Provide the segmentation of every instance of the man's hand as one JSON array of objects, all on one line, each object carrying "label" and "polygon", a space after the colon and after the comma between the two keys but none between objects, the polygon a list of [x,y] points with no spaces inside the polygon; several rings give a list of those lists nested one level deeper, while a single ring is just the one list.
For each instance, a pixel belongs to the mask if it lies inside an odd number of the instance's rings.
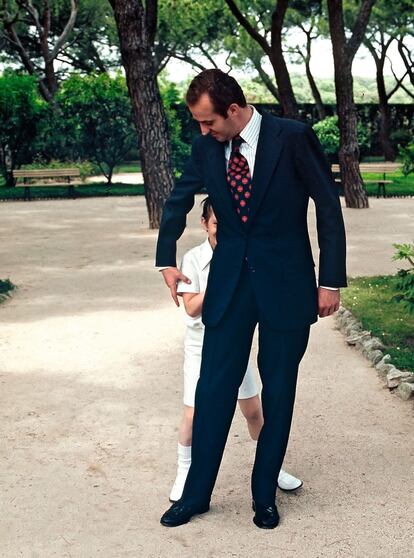
[{"label": "man's hand", "polygon": [[178,300],[177,291],[177,285],[178,281],[182,281],[188,284],[191,284],[191,281],[186,276],[182,274],[178,268],[174,267],[170,267],[160,271],[163,275],[166,284],[170,290],[173,299],[177,307],[181,306],[180,305]]},{"label": "man's hand", "polygon": [[320,287],[318,289],[318,299],[319,317],[326,317],[332,314],[339,309],[340,301],[340,290],[332,290]]}]

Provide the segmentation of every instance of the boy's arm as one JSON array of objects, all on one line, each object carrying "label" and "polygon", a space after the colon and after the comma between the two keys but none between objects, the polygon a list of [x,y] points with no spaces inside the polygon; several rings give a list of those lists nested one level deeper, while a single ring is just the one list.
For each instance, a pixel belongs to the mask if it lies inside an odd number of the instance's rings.
[{"label": "boy's arm", "polygon": [[205,292],[197,293],[192,293],[184,292],[182,295],[186,312],[191,317],[195,318],[201,314],[203,305],[204,297]]}]

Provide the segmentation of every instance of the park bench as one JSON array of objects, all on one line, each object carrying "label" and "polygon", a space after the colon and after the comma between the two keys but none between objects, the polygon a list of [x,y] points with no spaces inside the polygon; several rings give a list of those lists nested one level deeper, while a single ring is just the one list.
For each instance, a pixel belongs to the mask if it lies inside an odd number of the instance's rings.
[{"label": "park bench", "polygon": [[16,187],[25,187],[24,195],[24,199],[30,200],[31,196],[30,189],[36,187],[56,187],[67,186],[68,190],[68,196],[74,198],[75,196],[74,186],[81,184],[80,176],[80,172],[78,168],[64,168],[60,169],[47,169],[25,170],[17,170],[13,171],[13,176],[16,180]]},{"label": "park bench", "polygon": [[[387,179],[385,174],[399,170],[401,167],[401,163],[383,162],[372,162],[368,163],[359,163],[360,173],[369,173],[382,174],[382,178],[370,179],[363,179],[364,183],[378,183],[377,198],[379,198],[382,192],[383,197],[386,197],[386,190],[385,185],[388,184],[393,183],[393,180]],[[333,174],[336,182],[341,182],[340,175],[340,169],[338,164],[333,164],[331,168]]]}]

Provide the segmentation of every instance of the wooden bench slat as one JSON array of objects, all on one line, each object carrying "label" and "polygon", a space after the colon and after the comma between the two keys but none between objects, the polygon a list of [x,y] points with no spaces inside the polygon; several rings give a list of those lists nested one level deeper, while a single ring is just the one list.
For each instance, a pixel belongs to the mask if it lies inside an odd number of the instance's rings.
[{"label": "wooden bench slat", "polygon": [[[370,173],[389,172],[395,171],[400,169],[401,165],[397,163],[379,164],[364,163],[360,163],[359,167],[362,172]],[[340,168],[338,164],[333,164],[331,167],[332,172],[339,172]]]},{"label": "wooden bench slat", "polygon": [[392,180],[376,179],[363,179],[364,183],[373,183],[390,184],[394,182]]},{"label": "wooden bench slat", "polygon": [[41,177],[72,176],[79,177],[80,173],[79,169],[67,169],[45,170],[39,170],[31,170],[23,171],[19,170],[13,171],[14,177],[18,178]]},{"label": "wooden bench slat", "polygon": [[42,182],[31,183],[17,183],[15,187],[33,188],[40,187],[64,187],[80,185],[84,184],[85,183],[79,181],[67,183],[69,182],[41,183]]}]

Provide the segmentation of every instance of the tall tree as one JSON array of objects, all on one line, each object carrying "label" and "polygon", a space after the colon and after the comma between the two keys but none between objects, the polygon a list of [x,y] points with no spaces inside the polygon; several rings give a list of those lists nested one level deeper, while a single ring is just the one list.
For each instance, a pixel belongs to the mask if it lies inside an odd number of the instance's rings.
[{"label": "tall tree", "polygon": [[[398,39],[398,49],[401,57],[407,70],[411,83],[414,87],[414,61],[413,57],[412,52],[409,48],[404,42],[405,36],[403,33]],[[411,37],[413,37],[414,33],[410,33]]]},{"label": "tall tree", "polygon": [[324,19],[325,15],[322,11],[322,2],[315,1],[311,2],[295,0],[287,13],[287,24],[295,31],[299,28],[305,37],[305,41],[304,45],[297,42],[293,48],[289,48],[290,53],[297,56],[295,62],[304,64],[307,78],[320,120],[326,118],[327,114],[319,89],[311,69],[311,64],[312,42],[327,31]]},{"label": "tall tree", "polygon": [[171,150],[168,134],[166,117],[158,87],[154,62],[154,46],[157,27],[157,0],[109,0],[114,12],[119,37],[122,60],[125,69],[128,88],[132,103],[135,124],[139,138],[139,145],[145,188],[145,194],[149,217],[150,228],[158,228],[160,223],[163,205],[173,186],[173,175],[171,159]]},{"label": "tall tree", "polygon": [[[387,59],[389,47],[398,37],[402,33],[412,25],[414,18],[412,9],[414,5],[413,0],[401,0],[398,4],[398,9],[386,0],[377,0],[373,8],[363,43],[370,53],[374,61],[376,69],[376,78],[379,104],[380,120],[380,140],[384,157],[391,161],[395,160],[396,152],[390,137],[391,130],[389,100],[402,85],[408,71],[398,78],[388,91],[385,83],[384,70]],[[349,9],[352,18],[353,5],[349,5]]]},{"label": "tall tree", "polygon": [[[112,10],[109,3],[98,0],[83,0],[79,3],[76,19],[67,41],[61,44],[55,60],[55,74],[58,84],[73,69],[86,74],[115,70],[119,64],[119,53],[117,32]],[[0,62],[10,64],[14,67],[25,67],[19,52],[25,51],[25,59],[30,60],[37,75],[42,76],[44,62],[40,38],[38,33],[34,32],[33,22],[31,18],[26,17],[22,4],[12,4],[17,0],[0,0],[2,7],[6,6],[8,10],[0,9]],[[50,12],[50,25],[48,42],[52,45],[63,32],[71,14],[71,5],[70,0],[49,0]],[[21,44],[20,51],[16,47],[13,41],[10,41],[5,26],[5,11],[19,16],[13,26]],[[40,13],[42,4],[37,0],[32,0]]]},{"label": "tall tree", "polygon": [[[239,23],[246,31],[250,36],[262,49],[269,58],[274,71],[279,99],[285,117],[298,118],[298,108],[284,57],[282,45],[282,33],[285,17],[289,2],[289,0],[276,0],[274,7],[269,10],[269,2],[265,0],[257,0],[254,2],[245,2],[245,15],[234,0],[226,0],[227,5]],[[270,29],[265,20],[270,11]],[[270,34],[270,42],[268,37]]]},{"label": "tall tree", "polygon": [[344,188],[345,199],[347,207],[356,208],[365,208],[369,207],[367,194],[364,189],[359,169],[359,149],[357,135],[357,115],[354,102],[353,91],[352,63],[364,37],[373,5],[375,0],[362,0],[353,24],[350,37],[346,37],[345,28],[343,4],[342,0],[327,0],[328,4],[329,24],[333,51],[335,74],[335,84],[340,133],[339,161],[341,172],[341,177]]},{"label": "tall tree", "polygon": [[216,56],[221,49],[223,38],[232,32],[234,18],[223,9],[223,0],[205,0],[201,2],[195,2],[191,0],[160,0],[158,12],[158,24],[154,50],[156,67],[158,72],[162,70],[171,58],[186,62],[198,70],[202,70],[208,67],[217,67]]},{"label": "tall tree", "polygon": [[[64,26],[59,35],[54,37],[52,30],[53,10],[62,8],[62,2],[54,2],[54,0],[2,0],[1,8],[2,22],[2,33],[11,48],[17,52],[24,67],[29,74],[38,78],[40,92],[46,101],[52,101],[57,90],[58,86],[55,68],[55,62],[61,50],[68,41],[76,21],[78,10],[78,0],[70,0],[70,11]],[[37,51],[37,60],[32,57],[33,50]]]}]

